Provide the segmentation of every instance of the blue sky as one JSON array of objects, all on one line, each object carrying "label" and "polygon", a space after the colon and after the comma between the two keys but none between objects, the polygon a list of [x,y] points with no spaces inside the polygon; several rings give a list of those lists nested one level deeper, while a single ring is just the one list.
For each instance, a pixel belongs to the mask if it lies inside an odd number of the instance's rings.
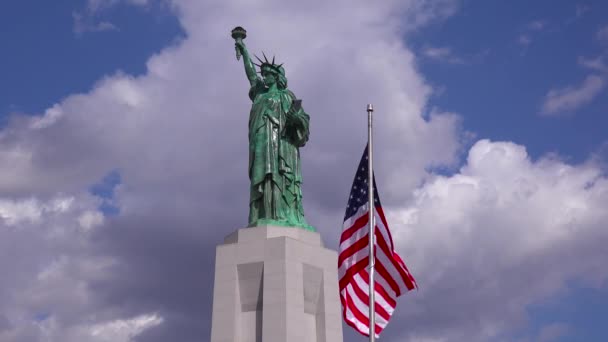
[{"label": "blue sky", "polygon": [[[376,4],[357,2],[347,8],[320,1],[308,7],[187,0],[84,0],[48,1],[18,0],[0,4],[0,257],[0,265],[12,280],[0,280],[0,325],[0,341],[79,341],[95,328],[113,341],[162,341],[173,335],[188,341],[209,333],[213,247],[225,235],[244,224],[246,181],[245,165],[247,86],[227,32],[235,25],[247,27],[251,51],[274,51],[286,64],[290,85],[303,99],[313,121],[311,141],[303,151],[306,215],[330,247],[335,247],[347,193],[363,144],[364,120],[354,121],[352,114],[372,100],[377,109],[378,180],[399,251],[421,285],[422,291],[400,298],[398,312],[386,332],[386,341],[605,341],[608,333],[602,318],[608,316],[606,233],[608,130],[608,3],[602,1],[413,0]],[[345,341],[365,340],[344,326]],[[193,275],[187,263],[199,261],[201,273]],[[214,228],[201,229],[201,217],[205,217]],[[82,294],[74,283],[96,291]],[[126,330],[110,332],[119,321]],[[428,18],[409,26],[411,17]],[[395,24],[393,13],[404,13]],[[179,287],[166,279],[180,279]]]},{"label": "blue sky", "polygon": [[[145,61],[153,54],[181,38],[183,34],[174,16],[160,5],[144,9],[128,6],[115,7],[100,15],[87,15],[85,2],[78,0],[69,0],[41,6],[39,1],[25,0],[5,3],[0,15],[0,39],[3,43],[5,53],[0,56],[0,72],[2,79],[0,86],[0,111],[3,117],[13,112],[39,114],[69,94],[89,91],[100,77],[120,71],[135,75],[142,74],[146,69]],[[88,31],[77,33],[74,13],[82,14],[87,25],[94,26],[110,17],[115,28],[100,32]]]},{"label": "blue sky", "polygon": [[[606,23],[605,16],[608,11],[608,4],[601,1],[578,2],[574,1],[514,1],[510,2],[488,1],[466,1],[455,16],[428,29],[414,37],[412,44],[417,47],[449,47],[455,58],[461,59],[462,63],[446,63],[430,60],[422,64],[421,69],[428,80],[446,89],[433,99],[433,105],[463,114],[466,128],[483,137],[500,140],[511,140],[525,145],[534,158],[551,151],[577,162],[582,161],[606,142],[608,99],[604,91],[588,104],[557,117],[540,116],[542,102],[549,89],[580,84],[590,72],[577,63],[580,57],[591,58],[605,54],[607,46],[596,38],[596,34]],[[524,44],[519,39],[524,36],[529,38],[530,43]]]}]

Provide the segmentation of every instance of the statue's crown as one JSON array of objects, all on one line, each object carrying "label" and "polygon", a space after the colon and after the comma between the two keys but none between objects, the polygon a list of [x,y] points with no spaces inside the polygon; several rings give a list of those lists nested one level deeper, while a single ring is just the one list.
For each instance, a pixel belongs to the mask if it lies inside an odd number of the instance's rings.
[{"label": "statue's crown", "polygon": [[259,67],[260,71],[259,70],[260,74],[263,68],[268,68],[272,70],[276,73],[280,74],[284,76],[285,74],[284,68],[281,66],[284,64],[275,64],[275,58],[273,55],[272,61],[269,61],[264,53],[263,52],[264,61],[263,61],[256,55],[254,55],[256,58],[261,64],[254,63],[255,65]]}]

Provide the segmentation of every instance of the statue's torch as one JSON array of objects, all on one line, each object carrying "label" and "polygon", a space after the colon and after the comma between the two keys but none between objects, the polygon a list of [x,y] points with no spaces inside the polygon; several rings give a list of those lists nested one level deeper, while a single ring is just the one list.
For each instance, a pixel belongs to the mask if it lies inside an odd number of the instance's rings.
[{"label": "statue's torch", "polygon": [[[242,42],[243,39],[246,38],[246,30],[239,26],[237,27],[236,27],[231,31],[231,35],[234,40],[238,43],[238,42]],[[236,47],[236,56],[237,60],[240,60],[241,54],[240,50]]]}]

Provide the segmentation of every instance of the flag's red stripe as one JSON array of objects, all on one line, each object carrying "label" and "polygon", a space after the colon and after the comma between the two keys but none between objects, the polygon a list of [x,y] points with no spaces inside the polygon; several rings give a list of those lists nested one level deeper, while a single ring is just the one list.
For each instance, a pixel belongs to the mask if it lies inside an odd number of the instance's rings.
[{"label": "flag's red stripe", "polygon": [[[394,267],[398,271],[405,282],[408,277],[399,263],[393,257],[395,253],[391,251],[379,229],[376,229],[376,240],[378,245],[389,259]],[[338,267],[340,267],[344,261],[346,259],[354,254],[360,250],[368,246],[369,242],[368,233],[360,239],[359,240],[340,252],[338,263]],[[406,284],[406,287],[411,287]]]},{"label": "flag's red stripe", "polygon": [[409,270],[402,259],[401,258],[397,253],[396,254],[395,252],[394,257],[398,263],[402,266],[405,271],[407,275],[406,280],[406,285],[408,289],[408,290],[412,290],[415,288],[417,288],[417,284],[414,278],[409,271]]},{"label": "flag's red stripe", "polygon": [[352,256],[353,254],[369,245],[369,240],[368,235],[370,234],[366,234],[366,235],[354,243],[352,244],[347,248],[341,251],[339,256],[338,263],[338,267],[340,267],[345,259]]},{"label": "flag's red stripe", "polygon": [[[403,260],[395,260],[396,253],[392,254],[382,234],[379,231],[376,235],[377,240],[377,244],[391,262],[393,266],[399,273],[407,289],[413,289],[415,286],[411,279],[402,267],[402,263],[398,262]],[[350,246],[340,254],[339,265],[349,256],[369,245],[367,234],[354,244]],[[393,277],[391,277],[389,272],[384,267],[385,274],[382,275],[384,279],[388,282],[392,289],[397,289],[395,291],[399,296],[401,293],[400,288]],[[361,260],[355,266],[354,264],[355,269],[349,272],[350,276],[355,275],[360,268]],[[378,264],[382,264],[378,262]]]},{"label": "flag's red stripe", "polygon": [[394,247],[394,245],[388,224],[385,217],[383,209],[381,206],[375,206],[376,210],[376,211],[382,222],[389,237],[391,249],[395,248]]},{"label": "flag's red stripe", "polygon": [[[360,300],[364,303],[369,303],[370,299],[369,300],[369,295],[363,291],[356,285],[352,285],[352,287],[355,293]],[[383,318],[388,322],[390,318],[390,314],[380,305],[375,305],[375,312]]]},{"label": "flag's red stripe", "polygon": [[342,305],[342,315],[345,322],[355,330],[362,334],[366,336],[368,336],[365,332],[361,331],[354,322],[350,321],[352,320],[348,318],[346,313],[347,309],[347,306],[345,301],[343,297],[341,295],[340,297]]},{"label": "flag's red stripe", "polygon": [[361,271],[365,269],[369,262],[369,256],[366,257],[347,269],[344,275],[340,280],[339,282],[339,286],[340,290],[341,290],[347,286],[350,282],[354,275]]},{"label": "flag's red stripe", "polygon": [[361,330],[359,328],[350,318],[348,318],[346,313],[347,311],[347,306],[345,298],[341,295],[340,297],[342,305],[343,311],[342,309],[343,314],[342,315],[346,323],[361,334],[367,337],[369,337],[369,335],[367,331]]},{"label": "flag's red stripe", "polygon": [[[374,284],[374,288],[377,293],[381,294],[385,301],[394,308],[395,308],[397,303],[393,297],[389,295],[382,285],[377,282]],[[366,271],[368,270],[364,270],[360,273],[364,280],[365,279],[369,279],[369,273]]]},{"label": "flag's red stripe", "polygon": [[[388,246],[381,246],[387,255],[388,255],[387,251],[390,250],[392,251],[392,255],[391,260],[392,258],[393,263],[397,269],[405,283],[405,286],[410,290],[417,287],[415,280],[407,268],[405,264],[398,254]],[[386,225],[386,221],[381,207],[378,207],[381,218],[386,227],[385,232],[386,230],[392,245],[392,239],[390,231]],[[385,242],[383,238],[381,242]]]},{"label": "flag's red stripe", "polygon": [[[368,316],[361,313],[354,303],[348,291],[344,291],[346,296],[346,300],[348,307],[358,321],[368,326],[370,325],[370,321]],[[375,324],[374,330],[376,335],[377,334],[378,334],[382,331],[383,327],[382,327],[377,324]]]},{"label": "flag's red stripe", "polygon": [[389,273],[383,265],[382,263],[377,261],[375,264],[375,269],[381,277],[382,277],[386,280],[389,285],[395,292],[397,296],[397,297],[401,295],[401,290],[395,280],[391,277]]},{"label": "flag's red stripe", "polygon": [[390,260],[396,270],[398,271],[405,286],[409,289],[411,285],[411,283],[408,276],[395,258],[396,253],[389,249],[383,236],[379,232],[376,236],[377,245],[381,248],[384,253]]},{"label": "flag's red stripe", "polygon": [[345,298],[346,296],[346,303],[351,312],[355,317],[356,320],[364,324],[365,325],[369,326],[369,319],[367,316],[360,312],[360,311],[356,306],[348,291],[345,288],[344,293]]},{"label": "flag's red stripe", "polygon": [[356,231],[363,227],[367,225],[369,218],[367,213],[356,219],[352,226],[346,229],[342,232],[341,237],[340,243],[344,242],[346,240],[352,236]]}]

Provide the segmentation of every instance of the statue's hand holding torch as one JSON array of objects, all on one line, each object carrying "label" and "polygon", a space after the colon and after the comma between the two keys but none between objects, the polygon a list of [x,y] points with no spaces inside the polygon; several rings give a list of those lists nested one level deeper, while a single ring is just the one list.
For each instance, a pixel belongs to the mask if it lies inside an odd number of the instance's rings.
[{"label": "statue's hand holding torch", "polygon": [[240,27],[236,27],[231,31],[231,35],[234,40],[235,38],[236,57],[239,61],[242,54],[241,49],[244,49],[243,39],[246,38],[246,30],[243,28],[239,26]]}]

